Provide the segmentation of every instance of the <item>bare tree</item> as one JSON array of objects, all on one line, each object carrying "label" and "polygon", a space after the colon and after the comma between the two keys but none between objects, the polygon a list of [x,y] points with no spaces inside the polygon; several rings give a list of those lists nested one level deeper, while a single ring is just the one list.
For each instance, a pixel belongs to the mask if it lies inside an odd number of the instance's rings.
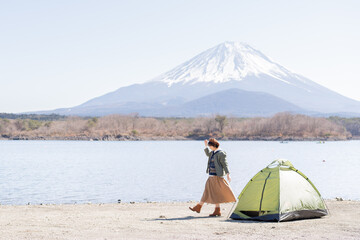
[{"label": "bare tree", "polygon": [[225,114],[224,116],[220,115],[216,115],[215,120],[218,124],[219,128],[219,131],[222,133],[225,126],[227,122],[226,119],[227,121]]}]

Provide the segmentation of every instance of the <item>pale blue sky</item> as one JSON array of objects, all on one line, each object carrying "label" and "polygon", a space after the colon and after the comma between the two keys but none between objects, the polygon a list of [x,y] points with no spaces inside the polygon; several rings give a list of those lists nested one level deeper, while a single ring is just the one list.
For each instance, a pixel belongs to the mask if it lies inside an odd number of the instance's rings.
[{"label": "pale blue sky", "polygon": [[322,85],[354,99],[360,100],[360,80],[358,72],[360,68],[360,1],[303,0],[299,1],[256,0],[240,1],[183,0],[145,1],[110,1],[54,0],[32,1],[0,0],[0,112],[18,112],[51,109],[74,106],[123,86],[147,81],[176,66],[205,50],[227,40],[246,42],[290,70],[303,75]]}]

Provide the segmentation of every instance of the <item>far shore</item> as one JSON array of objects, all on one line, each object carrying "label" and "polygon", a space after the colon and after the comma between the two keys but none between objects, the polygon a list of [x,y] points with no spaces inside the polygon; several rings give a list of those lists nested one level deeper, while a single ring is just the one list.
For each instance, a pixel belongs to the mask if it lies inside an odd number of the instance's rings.
[{"label": "far shore", "polygon": [[73,140],[96,141],[140,141],[163,140],[204,140],[212,137],[221,140],[244,141],[327,141],[360,140],[360,118],[318,117],[312,117],[304,115],[287,113],[279,113],[270,117],[239,118],[220,115],[190,118],[165,118],[143,117],[136,115],[120,115],[114,114],[101,117],[77,117],[30,115],[19,116],[3,115],[11,118],[0,118],[0,140]]},{"label": "far shore", "polygon": [[[69,137],[31,137],[16,136],[7,138],[0,137],[0,141],[15,141],[19,140],[32,141],[37,140],[37,141],[41,140],[48,141],[60,140],[67,141],[195,141],[199,141],[207,139],[206,137],[202,138],[173,137],[141,137],[125,136],[117,137],[119,136],[100,138],[83,136]],[[219,137],[216,139],[223,141],[273,141],[284,142],[309,141],[323,142],[328,141],[343,141],[360,140],[360,137],[356,136],[357,137],[345,138],[347,139],[341,138],[300,138],[296,137],[280,138],[276,137],[270,138],[257,137],[235,138],[223,138]]]},{"label": "far shore", "polygon": [[187,208],[196,202],[167,202],[125,203],[52,204],[34,205],[0,205],[0,239],[82,239],[86,240],[99,239],[273,239],[360,239],[360,201],[345,201],[325,200],[331,214],[323,218],[302,220],[276,223],[276,222],[239,221],[226,218],[234,204],[230,203],[221,205],[222,217],[211,217],[207,215],[213,211],[214,206],[205,204],[200,214],[191,211]]}]

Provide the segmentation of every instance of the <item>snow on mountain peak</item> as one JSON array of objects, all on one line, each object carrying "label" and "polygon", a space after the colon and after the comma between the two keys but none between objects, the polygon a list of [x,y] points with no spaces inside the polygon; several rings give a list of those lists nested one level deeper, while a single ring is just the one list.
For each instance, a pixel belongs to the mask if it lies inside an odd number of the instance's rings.
[{"label": "snow on mountain peak", "polygon": [[182,82],[183,84],[188,83],[192,84],[198,82],[214,82],[219,83],[234,80],[241,80],[248,76],[265,74],[273,77],[281,81],[288,83],[283,77],[290,75],[291,73],[283,67],[274,62],[259,51],[247,44],[242,42],[235,42],[227,41],[205,51],[186,62],[152,80],[166,82],[170,86],[175,83]]}]

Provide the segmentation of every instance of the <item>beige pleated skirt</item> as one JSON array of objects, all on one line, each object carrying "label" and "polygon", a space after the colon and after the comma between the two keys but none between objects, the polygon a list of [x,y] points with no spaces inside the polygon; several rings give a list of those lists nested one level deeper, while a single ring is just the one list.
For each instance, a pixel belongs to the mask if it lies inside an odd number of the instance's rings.
[{"label": "beige pleated skirt", "polygon": [[232,202],[236,202],[236,198],[230,186],[226,180],[222,177],[216,176],[209,176],[206,182],[205,187],[201,200],[201,202],[204,202],[214,204]]}]

